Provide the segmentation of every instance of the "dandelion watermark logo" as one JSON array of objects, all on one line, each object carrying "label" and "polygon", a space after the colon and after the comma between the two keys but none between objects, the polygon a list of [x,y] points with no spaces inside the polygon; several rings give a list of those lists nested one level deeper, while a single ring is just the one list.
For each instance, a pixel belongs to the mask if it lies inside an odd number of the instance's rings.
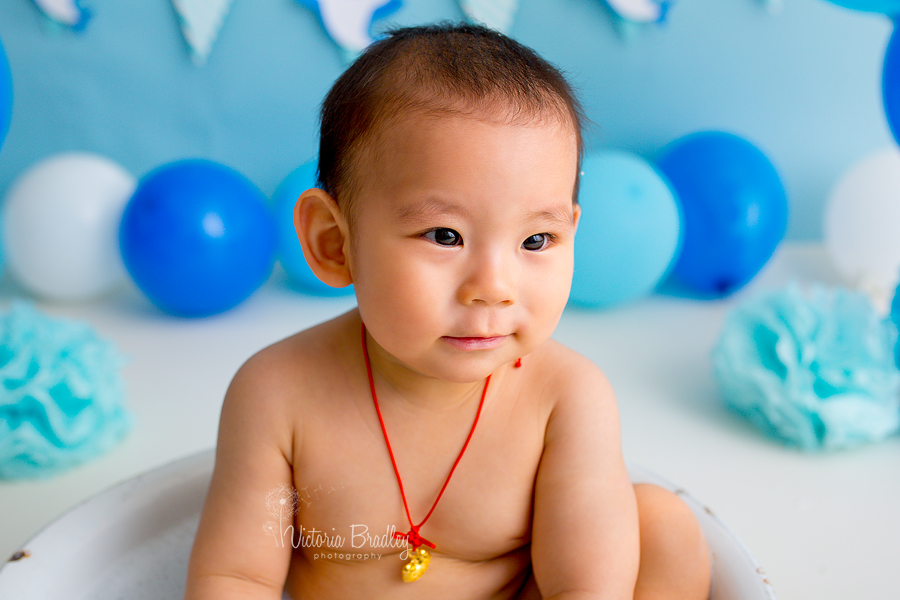
[{"label": "dandelion watermark logo", "polygon": [[[268,491],[265,500],[267,512],[270,518],[263,526],[263,531],[273,537],[278,547],[308,548],[315,549],[312,559],[362,560],[381,559],[382,555],[371,551],[375,548],[403,549],[400,557],[403,561],[407,552],[407,541],[401,537],[397,538],[395,526],[385,526],[383,534],[373,533],[368,526],[356,523],[352,524],[342,533],[332,528],[330,533],[316,528],[307,528],[302,525],[295,527],[295,517],[301,510],[310,506],[314,500],[320,500],[320,491],[324,496],[338,490],[333,486],[327,490],[320,485],[310,492],[308,485],[299,491],[289,484],[282,484]],[[341,485],[341,490],[348,486]]]},{"label": "dandelion watermark logo", "polygon": [[267,515],[279,521],[269,520],[263,526],[264,531],[272,535],[279,547],[284,547],[284,542],[282,534],[285,530],[285,521],[292,530],[293,518],[299,510],[299,496],[297,490],[288,484],[284,483],[266,493],[266,503]]}]

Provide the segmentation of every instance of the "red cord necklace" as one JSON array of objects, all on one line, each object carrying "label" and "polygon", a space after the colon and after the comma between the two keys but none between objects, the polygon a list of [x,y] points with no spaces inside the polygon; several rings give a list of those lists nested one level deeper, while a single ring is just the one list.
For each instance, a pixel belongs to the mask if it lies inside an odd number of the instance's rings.
[{"label": "red cord necklace", "polygon": [[412,582],[420,578],[426,570],[430,561],[430,554],[424,546],[434,549],[436,545],[419,535],[419,530],[432,515],[456,468],[463,456],[473,435],[481,413],[491,376],[489,374],[486,379],[477,411],[470,431],[439,493],[427,515],[418,525],[414,525],[408,506],[401,477],[390,442],[378,401],[366,341],[366,331],[364,323],[362,328],[362,346],[372,398],[397,480],[406,515],[410,526],[410,531],[406,533],[394,532],[394,539],[406,539],[411,549],[407,550],[410,558],[408,563],[404,565],[402,572],[402,578],[404,582]]}]

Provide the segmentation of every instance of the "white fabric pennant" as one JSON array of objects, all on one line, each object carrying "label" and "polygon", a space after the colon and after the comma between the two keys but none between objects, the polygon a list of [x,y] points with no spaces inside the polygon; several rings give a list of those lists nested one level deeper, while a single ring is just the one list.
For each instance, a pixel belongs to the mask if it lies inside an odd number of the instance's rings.
[{"label": "white fabric pennant", "polygon": [[783,9],[783,0],[762,0],[767,10],[772,14],[780,14]]},{"label": "white fabric pennant", "polygon": [[205,64],[218,35],[225,18],[231,8],[232,0],[171,0],[178,16],[182,31],[191,53],[192,60],[198,67]]},{"label": "white fabric pennant", "polygon": [[647,23],[662,22],[666,17],[671,1],[667,0],[606,0],[607,4],[622,18],[635,23]]},{"label": "white fabric pennant", "polygon": [[374,41],[371,32],[373,24],[375,20],[395,11],[401,6],[401,0],[296,0],[301,4],[316,12],[319,16],[326,30],[335,42],[352,56],[360,52]]},{"label": "white fabric pennant", "polygon": [[459,0],[460,6],[468,18],[503,33],[508,33],[512,27],[518,8],[518,0]]},{"label": "white fabric pennant", "polygon": [[90,17],[90,12],[81,7],[79,0],[34,0],[34,3],[43,14],[55,22],[72,28],[78,30],[83,29]]}]

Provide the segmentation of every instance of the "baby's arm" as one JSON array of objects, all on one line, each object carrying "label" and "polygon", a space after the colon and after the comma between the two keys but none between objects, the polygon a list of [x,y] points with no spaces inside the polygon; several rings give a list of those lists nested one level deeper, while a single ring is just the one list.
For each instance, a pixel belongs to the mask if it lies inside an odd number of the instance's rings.
[{"label": "baby's arm", "polygon": [[[267,509],[267,493],[283,484],[293,491],[292,472],[289,458],[293,442],[290,421],[284,413],[283,392],[265,355],[257,355],[242,367],[232,382],[224,400],[220,421],[215,468],[190,559],[185,600],[267,599],[279,600],[290,563],[292,548],[289,535],[282,544],[264,530],[264,525],[273,520]],[[279,526],[283,529],[293,524],[291,515]]]},{"label": "baby's arm", "polygon": [[639,540],[636,500],[621,454],[618,413],[613,393],[608,382],[596,366],[579,355],[565,364],[558,386],[561,391],[548,421],[544,450],[537,476],[535,489],[532,546],[534,576],[543,598],[550,600],[601,598],[621,600],[633,598],[639,560]]}]

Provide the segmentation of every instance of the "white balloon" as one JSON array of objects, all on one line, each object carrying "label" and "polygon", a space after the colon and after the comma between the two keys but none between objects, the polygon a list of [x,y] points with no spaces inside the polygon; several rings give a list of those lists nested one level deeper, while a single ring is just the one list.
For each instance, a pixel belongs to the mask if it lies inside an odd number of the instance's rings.
[{"label": "white balloon", "polygon": [[124,208],[136,188],[136,179],[118,164],[101,156],[87,153],[65,153],[41,161],[19,177],[8,192],[3,207],[3,235],[7,264],[11,272],[24,287],[34,294],[53,300],[73,301],[90,299],[107,293],[127,279],[118,244],[118,228]]},{"label": "white balloon", "polygon": [[853,165],[840,179],[831,191],[824,215],[824,238],[834,264],[848,284],[864,289],[880,301],[891,298],[900,278],[900,149],[893,146],[868,156]]}]

